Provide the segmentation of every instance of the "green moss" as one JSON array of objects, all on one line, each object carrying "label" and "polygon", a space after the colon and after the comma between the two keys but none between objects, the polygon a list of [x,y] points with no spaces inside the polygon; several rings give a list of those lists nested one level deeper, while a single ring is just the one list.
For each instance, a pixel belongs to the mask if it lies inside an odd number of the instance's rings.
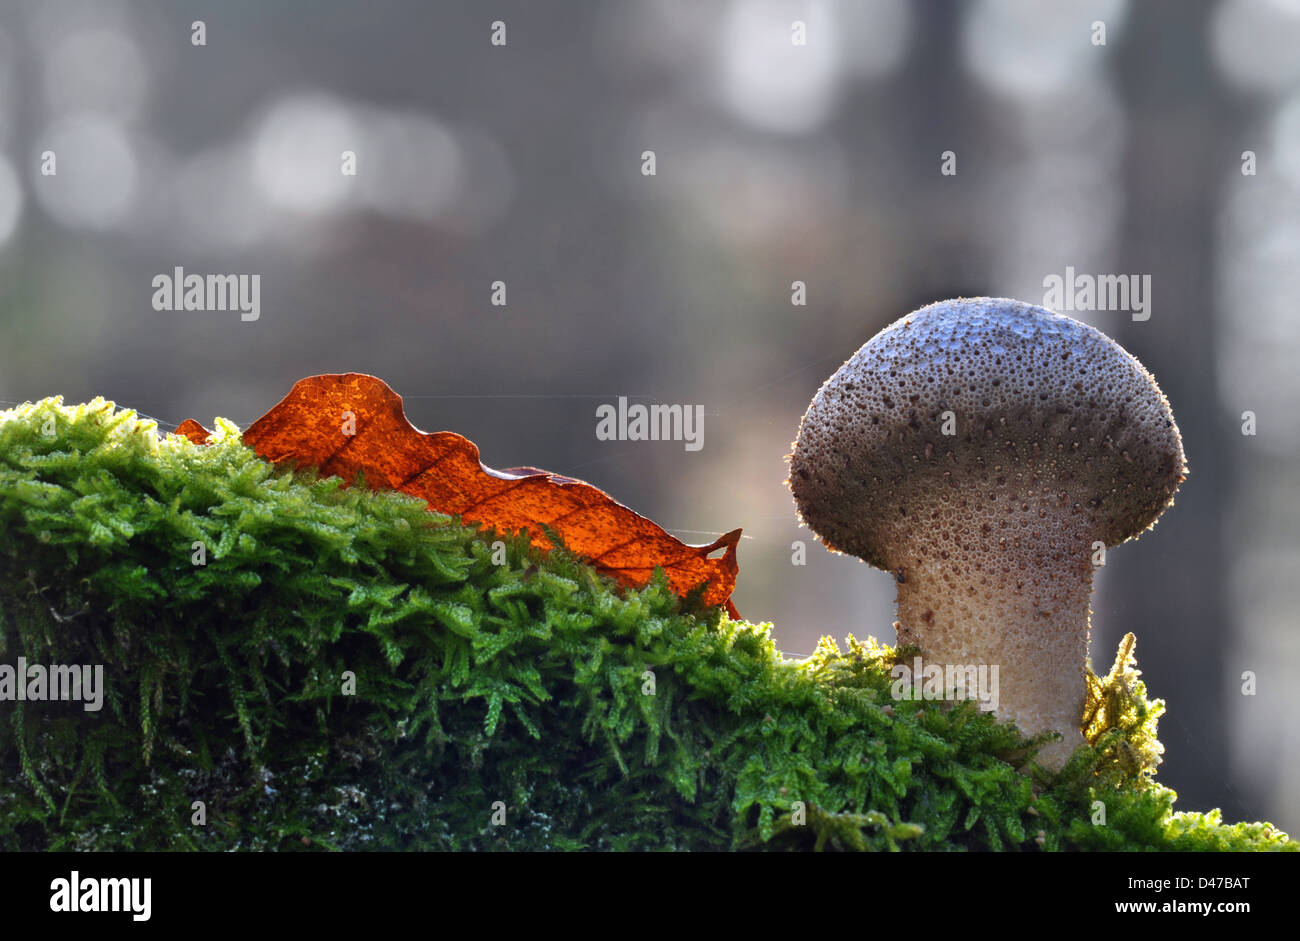
[{"label": "green moss", "polygon": [[[679,603],[660,578],[639,592],[620,589],[559,549],[540,555],[519,538],[506,538],[505,565],[494,564],[493,537],[426,510],[419,500],[274,469],[241,444],[237,428],[223,422],[213,443],[199,448],[101,400],[72,408],[53,398],[0,414],[0,662],[104,664],[104,709],[87,712],[79,702],[0,702],[0,849],[718,849],[1295,849],[1297,844],[1265,824],[1222,825],[1217,814],[1172,814],[1173,793],[1153,782],[1159,703],[1148,702],[1127,649],[1106,679],[1094,678],[1089,742],[1054,780],[1029,763],[1038,744],[967,703],[895,702],[889,694],[894,651],[870,641],[828,639],[804,662],[783,658],[765,626]],[[195,800],[206,805],[206,826],[192,824]]]}]

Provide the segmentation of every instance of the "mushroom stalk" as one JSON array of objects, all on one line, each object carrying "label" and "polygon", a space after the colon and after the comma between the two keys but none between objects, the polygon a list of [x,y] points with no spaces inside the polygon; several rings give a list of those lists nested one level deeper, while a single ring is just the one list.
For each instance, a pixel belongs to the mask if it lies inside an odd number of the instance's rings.
[{"label": "mushroom stalk", "polygon": [[[1080,729],[1085,697],[1084,666],[1087,660],[1093,567],[1083,532],[1039,529],[999,538],[1014,552],[1014,565],[1004,556],[990,556],[967,564],[959,573],[921,529],[899,539],[896,570],[899,644],[920,647],[922,665],[961,666],[955,676],[971,676],[967,668],[986,666],[990,690],[957,689],[957,698],[976,698],[977,692],[992,693],[992,704],[1001,718],[1010,719],[1027,735],[1057,729],[1064,738],[1043,746],[1037,758],[1046,767],[1060,767],[1083,739]],[[988,540],[988,524],[977,522],[951,530],[955,544],[977,546]]]}]

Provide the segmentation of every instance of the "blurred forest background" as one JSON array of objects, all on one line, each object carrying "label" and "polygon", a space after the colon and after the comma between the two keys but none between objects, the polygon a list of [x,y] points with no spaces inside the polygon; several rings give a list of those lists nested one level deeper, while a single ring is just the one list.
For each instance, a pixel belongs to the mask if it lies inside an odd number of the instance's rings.
[{"label": "blurred forest background", "polygon": [[[1300,315],[1300,0],[969,2],[867,0],[642,0],[638,2],[161,2],[0,2],[0,398],[6,405],[59,393],[73,403],[102,395],[173,425],[190,416],[252,422],[310,373],[370,371],[402,393],[415,424],[471,437],[490,466],[534,465],[588,480],[692,543],[743,525],[737,605],[752,620],[772,620],[782,650],[806,656],[821,634],[893,637],[893,581],[852,558],[829,555],[796,521],[784,461],[806,405],[822,381],[878,329],[926,302],[966,294],[1004,295],[1043,304],[1043,278],[1066,271],[1151,275],[1152,317],[1136,323],[1124,312],[1073,313],[1116,338],[1157,376],[1183,432],[1192,475],[1155,531],[1110,553],[1094,601],[1093,658],[1104,671],[1123,632],[1134,630],[1149,691],[1168,700],[1162,780],[1179,791],[1182,810],[1222,806],[1227,819],[1266,819],[1300,832],[1300,525]],[[704,443],[597,441],[595,408],[618,398],[705,406]],[[152,279],[179,265],[189,273],[262,275],[261,314],[154,311]],[[807,283],[807,305],[791,304],[792,281]],[[357,154],[357,175],[339,172],[344,150]],[[807,542],[807,565],[792,565],[794,541]],[[1256,413],[1258,434],[1242,435],[1243,411]],[[941,175],[943,152],[955,153],[957,175]],[[41,174],[44,152],[56,153],[57,175]],[[506,23],[506,45],[492,44],[494,19]],[[207,45],[192,45],[194,20],[204,21]],[[506,283],[507,305],[492,304],[494,281]],[[794,21],[806,24],[806,45],[792,43]],[[646,150],[655,151],[656,175],[642,174]]]}]

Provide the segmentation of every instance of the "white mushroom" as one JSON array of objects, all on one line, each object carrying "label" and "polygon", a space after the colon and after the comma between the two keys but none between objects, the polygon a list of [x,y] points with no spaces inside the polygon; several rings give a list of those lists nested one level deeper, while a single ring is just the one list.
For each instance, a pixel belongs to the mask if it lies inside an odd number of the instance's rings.
[{"label": "white mushroom", "polygon": [[1080,743],[1095,549],[1122,543],[1148,529],[1171,501],[1186,472],[1182,443],[1167,401],[1142,364],[1093,327],[1029,304],[1001,298],[969,298],[931,304],[881,330],[821,386],[805,415],[792,453],[789,483],[802,519],[834,551],[851,553],[897,577],[899,643],[917,645],[926,664],[999,667],[998,714],[1030,734],[1056,729],[1064,738],[1039,752],[1040,764],[1057,770]]}]

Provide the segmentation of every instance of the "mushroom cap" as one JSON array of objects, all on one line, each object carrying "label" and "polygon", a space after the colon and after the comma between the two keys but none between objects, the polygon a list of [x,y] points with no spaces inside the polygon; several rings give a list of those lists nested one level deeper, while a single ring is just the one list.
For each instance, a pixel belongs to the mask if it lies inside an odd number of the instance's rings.
[{"label": "mushroom cap", "polygon": [[962,514],[1001,525],[1024,526],[1028,516],[1065,515],[1072,534],[1083,541],[1116,545],[1148,529],[1168,505],[1187,472],[1181,439],[1168,403],[1152,376],[1135,358],[1095,328],[1037,306],[1009,299],[980,297],[931,303],[888,326],[866,343],[821,386],[804,416],[792,456],[789,483],[802,519],[831,550],[854,554],[875,566],[889,570],[901,527],[909,531]]}]

